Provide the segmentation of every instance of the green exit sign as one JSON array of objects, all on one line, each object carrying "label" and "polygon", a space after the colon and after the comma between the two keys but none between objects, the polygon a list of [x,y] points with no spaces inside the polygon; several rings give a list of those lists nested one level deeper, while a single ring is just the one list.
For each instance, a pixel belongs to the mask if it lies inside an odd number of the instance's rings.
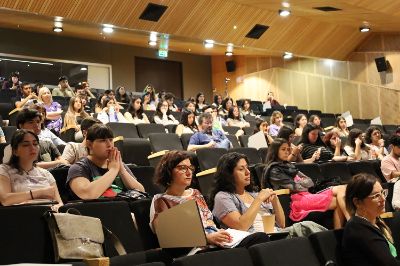
[{"label": "green exit sign", "polygon": [[167,58],[168,56],[168,50],[161,49],[159,50],[158,51],[158,56],[160,57]]}]

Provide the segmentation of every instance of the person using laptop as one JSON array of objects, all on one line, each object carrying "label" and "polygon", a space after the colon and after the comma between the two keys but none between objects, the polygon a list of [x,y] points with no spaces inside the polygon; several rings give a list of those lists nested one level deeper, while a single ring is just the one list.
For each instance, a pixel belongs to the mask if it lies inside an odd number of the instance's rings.
[{"label": "person using laptop", "polygon": [[[206,203],[202,194],[197,189],[189,188],[191,184],[193,173],[195,168],[192,164],[191,157],[188,153],[180,151],[172,151],[165,154],[161,159],[155,171],[156,182],[166,188],[165,192],[155,195],[152,202],[150,210],[150,225],[153,231],[156,231],[158,214],[168,209],[183,203],[189,200],[195,200],[198,206],[203,225],[206,235],[207,243],[211,245],[222,247],[224,243],[228,243],[232,241],[231,235],[225,231],[217,228],[213,220],[213,216]],[[269,241],[269,237],[264,234],[259,234],[255,233],[248,236],[241,241],[238,247],[248,247],[258,243]],[[179,224],[176,229],[179,230]]]}]

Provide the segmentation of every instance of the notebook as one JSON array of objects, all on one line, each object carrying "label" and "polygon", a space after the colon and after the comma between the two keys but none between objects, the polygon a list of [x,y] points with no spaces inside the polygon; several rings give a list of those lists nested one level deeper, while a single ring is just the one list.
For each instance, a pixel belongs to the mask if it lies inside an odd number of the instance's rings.
[{"label": "notebook", "polygon": [[181,204],[180,204],[162,212],[158,215],[157,222],[156,232],[158,239],[161,248],[173,248],[190,247],[205,246],[207,245],[205,232],[203,226],[198,207],[194,199]]}]

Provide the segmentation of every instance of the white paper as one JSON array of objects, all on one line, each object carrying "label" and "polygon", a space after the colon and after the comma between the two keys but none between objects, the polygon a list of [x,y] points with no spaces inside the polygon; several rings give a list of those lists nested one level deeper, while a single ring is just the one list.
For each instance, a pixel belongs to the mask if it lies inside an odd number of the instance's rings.
[{"label": "white paper", "polygon": [[352,126],[354,122],[353,123],[353,118],[350,112],[351,111],[348,111],[344,112],[341,116],[345,119],[347,127],[351,127]]},{"label": "white paper", "polygon": [[379,116],[371,120],[371,125],[382,125],[382,122],[380,117]]},{"label": "white paper", "polygon": [[223,246],[226,248],[233,248],[237,246],[242,240],[250,234],[248,231],[243,231],[230,228],[225,231],[228,232],[232,238],[232,241],[228,243],[223,243]]},{"label": "white paper", "polygon": [[265,137],[264,132],[260,131],[259,132],[250,136],[248,140],[248,147],[259,149],[260,148],[264,148],[268,147],[267,141],[266,141]]},{"label": "white paper", "polygon": [[271,109],[271,103],[268,101],[266,101],[263,105],[263,111],[266,111],[267,109]]}]

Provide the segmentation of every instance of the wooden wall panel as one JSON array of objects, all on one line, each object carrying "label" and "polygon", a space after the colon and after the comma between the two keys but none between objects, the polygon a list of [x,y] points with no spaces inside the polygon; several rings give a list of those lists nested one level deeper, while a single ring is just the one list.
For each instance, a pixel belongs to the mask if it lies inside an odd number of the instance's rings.
[{"label": "wooden wall panel", "polygon": [[300,71],[309,73],[314,74],[315,72],[315,60],[313,59],[303,59],[299,61],[300,67]]},{"label": "wooden wall panel", "polygon": [[324,79],[324,83],[325,95],[324,93],[325,101],[325,106],[324,111],[330,113],[340,113],[342,112],[341,103],[341,97],[340,82],[337,80],[326,78]]},{"label": "wooden wall panel", "polygon": [[316,60],[316,73],[320,75],[329,76],[331,76],[331,60],[323,59],[321,60]]},{"label": "wooden wall panel", "polygon": [[366,69],[365,55],[363,54],[352,54],[349,59],[349,70],[350,68],[349,76],[350,80],[352,80],[366,83],[367,81]]},{"label": "wooden wall panel", "polygon": [[276,86],[278,90],[276,94],[275,92],[275,97],[277,98],[280,103],[286,103],[290,104],[294,101],[292,101],[292,97],[291,78],[291,72],[289,71],[284,70],[280,70],[276,73],[278,73],[277,80],[277,86]]},{"label": "wooden wall panel", "polygon": [[375,86],[367,85],[362,85],[361,83],[360,87],[361,107],[361,118],[369,119],[370,118],[374,118],[380,115],[379,108],[379,88]]},{"label": "wooden wall panel", "polygon": [[292,75],[292,81],[291,81],[293,96],[291,102],[285,102],[289,105],[293,104],[294,102],[299,106],[307,106],[308,101],[307,99],[307,95],[306,90],[307,92],[307,86],[306,75],[301,73],[297,73],[293,72]]},{"label": "wooden wall panel", "polygon": [[359,99],[358,84],[350,82],[342,81],[341,84],[342,92],[343,110],[340,112],[342,113],[346,111],[350,111],[353,117],[356,118],[360,117],[360,108]]},{"label": "wooden wall panel", "polygon": [[348,74],[348,62],[346,61],[340,61],[334,60],[336,61],[332,61],[332,76],[336,78],[345,79],[349,79]]},{"label": "wooden wall panel", "polygon": [[324,110],[324,106],[323,87],[323,78],[318,76],[310,76],[312,75],[308,76],[308,93],[309,101],[308,99],[309,104],[308,109],[313,110]]},{"label": "wooden wall panel", "polygon": [[381,116],[383,124],[395,124],[400,125],[400,118],[399,114],[396,110],[400,110],[399,101],[400,97],[398,92],[390,89],[383,88],[380,91]]}]

